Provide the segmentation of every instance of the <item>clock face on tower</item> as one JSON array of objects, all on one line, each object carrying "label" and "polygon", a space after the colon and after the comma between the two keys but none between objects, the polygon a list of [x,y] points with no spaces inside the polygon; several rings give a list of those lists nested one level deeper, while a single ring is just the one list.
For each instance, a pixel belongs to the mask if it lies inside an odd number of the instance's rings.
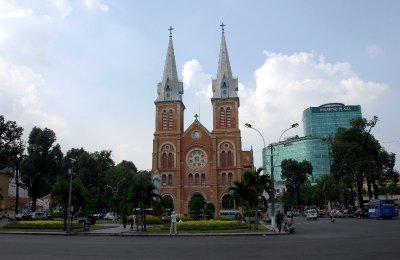
[{"label": "clock face on tower", "polygon": [[203,168],[207,162],[207,157],[205,153],[201,150],[200,150],[197,149],[190,152],[187,157],[187,163],[189,167],[194,169]]}]

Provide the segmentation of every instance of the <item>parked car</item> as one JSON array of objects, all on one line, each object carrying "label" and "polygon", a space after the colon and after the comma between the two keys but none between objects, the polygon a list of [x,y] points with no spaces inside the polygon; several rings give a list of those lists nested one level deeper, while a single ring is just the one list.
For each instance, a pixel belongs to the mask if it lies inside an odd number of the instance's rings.
[{"label": "parked car", "polygon": [[45,213],[43,212],[31,212],[31,219],[34,220],[44,220],[46,217]]},{"label": "parked car", "polygon": [[104,216],[105,221],[106,220],[113,220],[118,219],[118,215],[117,213],[109,212]]},{"label": "parked car", "polygon": [[359,208],[360,209],[357,209],[354,213],[354,217],[361,218],[367,218],[368,216],[368,210]]},{"label": "parked car", "polygon": [[346,209],[348,210],[344,210],[343,213],[343,217],[348,218],[353,218],[354,216],[354,212],[350,209]]},{"label": "parked car", "polygon": [[30,214],[24,213],[20,213],[16,215],[14,220],[17,221],[21,221],[32,220],[32,218]]},{"label": "parked car", "polygon": [[318,214],[316,210],[314,209],[310,209],[306,211],[306,216],[307,220],[315,219],[316,221],[318,218]]}]

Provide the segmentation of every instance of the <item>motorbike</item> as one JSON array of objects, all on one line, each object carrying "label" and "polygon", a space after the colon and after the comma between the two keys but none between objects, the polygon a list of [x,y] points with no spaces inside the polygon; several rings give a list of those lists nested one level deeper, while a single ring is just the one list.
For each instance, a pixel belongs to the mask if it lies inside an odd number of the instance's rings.
[{"label": "motorbike", "polygon": [[284,230],[285,231],[290,233],[294,233],[295,229],[293,221],[287,221],[287,223],[285,223]]}]

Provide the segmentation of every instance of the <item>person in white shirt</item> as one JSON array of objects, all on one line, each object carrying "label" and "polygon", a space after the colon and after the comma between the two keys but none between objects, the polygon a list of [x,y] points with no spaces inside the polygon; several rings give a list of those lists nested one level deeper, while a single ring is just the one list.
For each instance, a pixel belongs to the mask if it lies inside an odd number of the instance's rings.
[{"label": "person in white shirt", "polygon": [[171,215],[171,220],[170,235],[174,234],[175,236],[177,233],[177,229],[176,225],[177,219],[177,214],[174,210]]}]

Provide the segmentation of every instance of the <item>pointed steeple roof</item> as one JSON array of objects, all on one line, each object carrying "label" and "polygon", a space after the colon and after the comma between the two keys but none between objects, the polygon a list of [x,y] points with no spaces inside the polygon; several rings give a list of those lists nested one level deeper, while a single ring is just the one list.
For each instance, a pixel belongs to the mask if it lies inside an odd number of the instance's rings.
[{"label": "pointed steeple roof", "polygon": [[216,80],[212,80],[212,84],[213,98],[229,98],[238,97],[237,93],[238,89],[238,82],[237,78],[233,78],[230,65],[228,52],[225,39],[224,28],[225,25],[223,23],[221,24],[222,30],[222,34],[221,41],[219,58],[217,76]]},{"label": "pointed steeple roof", "polygon": [[171,27],[169,28],[170,32],[169,41],[166,59],[164,69],[162,81],[158,85],[157,91],[158,95],[156,102],[163,101],[182,101],[183,85],[182,81],[179,81],[177,74],[176,64],[173,45],[172,36],[172,32],[173,28]]}]

